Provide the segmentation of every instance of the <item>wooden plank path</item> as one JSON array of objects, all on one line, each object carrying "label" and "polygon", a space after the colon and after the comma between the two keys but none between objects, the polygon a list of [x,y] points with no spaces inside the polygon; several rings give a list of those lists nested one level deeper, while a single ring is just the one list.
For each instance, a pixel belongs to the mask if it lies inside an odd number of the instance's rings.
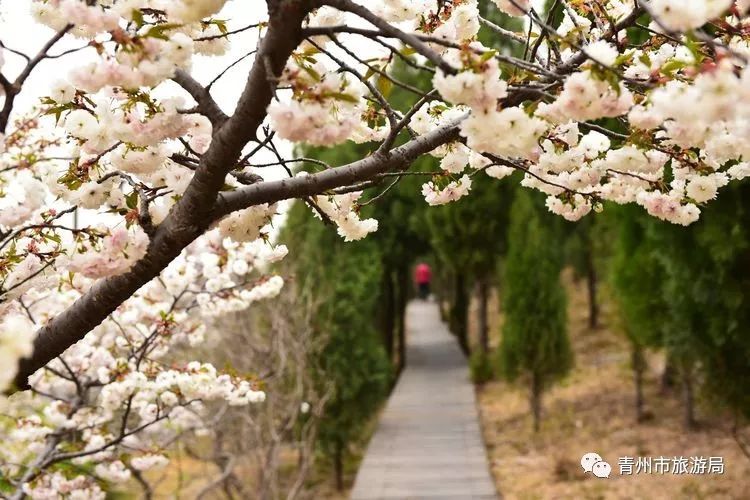
[{"label": "wooden plank path", "polygon": [[480,431],[474,388],[470,381],[467,363],[454,338],[440,320],[437,304],[423,301],[412,301],[407,308],[407,365],[389,399],[359,470],[351,496],[352,500],[394,499],[409,500],[426,499],[487,500],[497,499]]}]

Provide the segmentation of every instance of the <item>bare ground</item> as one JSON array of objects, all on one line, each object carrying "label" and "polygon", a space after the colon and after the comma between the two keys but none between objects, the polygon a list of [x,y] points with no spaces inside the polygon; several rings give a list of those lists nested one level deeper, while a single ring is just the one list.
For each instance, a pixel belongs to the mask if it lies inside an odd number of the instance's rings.
[{"label": "bare ground", "polygon": [[[661,394],[658,382],[664,360],[657,354],[650,354],[645,391],[647,407],[653,418],[641,424],[635,423],[633,386],[628,343],[617,331],[615,316],[607,300],[603,303],[602,327],[591,332],[587,325],[587,306],[584,283],[576,284],[566,275],[565,283],[569,293],[569,330],[576,357],[576,367],[564,381],[545,395],[543,428],[537,435],[533,431],[524,388],[496,380],[478,388],[481,418],[493,475],[498,489],[505,499],[750,499],[750,459],[743,455],[730,433],[732,418],[704,402],[697,407],[700,428],[694,431],[684,430],[682,423],[682,408],[677,393]],[[725,465],[724,475],[648,475],[620,476],[617,461],[621,456],[685,456],[723,456]],[[578,460],[585,452],[597,452],[613,466],[610,479],[599,479],[583,473]],[[494,346],[498,343],[502,316],[498,311],[497,300],[493,300],[492,334]]]}]

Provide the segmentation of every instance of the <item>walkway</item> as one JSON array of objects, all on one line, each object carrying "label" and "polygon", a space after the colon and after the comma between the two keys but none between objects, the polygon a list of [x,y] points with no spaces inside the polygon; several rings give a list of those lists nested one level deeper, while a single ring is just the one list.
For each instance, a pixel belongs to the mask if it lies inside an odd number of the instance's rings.
[{"label": "walkway", "polygon": [[470,381],[467,363],[454,338],[440,320],[437,305],[431,302],[413,301],[407,309],[407,364],[387,404],[358,473],[352,493],[352,500],[396,499],[407,500],[427,499],[488,500],[497,498],[491,477],[479,426],[474,389]]}]

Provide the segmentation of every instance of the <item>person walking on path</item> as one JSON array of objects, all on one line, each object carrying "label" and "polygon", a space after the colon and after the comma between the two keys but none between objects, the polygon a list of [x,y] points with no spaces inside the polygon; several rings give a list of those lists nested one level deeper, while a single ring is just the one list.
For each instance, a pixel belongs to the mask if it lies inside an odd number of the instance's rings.
[{"label": "person walking on path", "polygon": [[430,294],[431,273],[431,269],[429,265],[423,262],[417,265],[414,272],[414,280],[417,286],[419,297],[423,300],[427,300]]}]

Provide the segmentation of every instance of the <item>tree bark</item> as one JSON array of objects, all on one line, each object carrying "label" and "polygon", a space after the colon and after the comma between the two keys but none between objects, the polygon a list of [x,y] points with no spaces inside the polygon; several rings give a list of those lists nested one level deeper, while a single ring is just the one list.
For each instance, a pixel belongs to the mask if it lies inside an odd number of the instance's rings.
[{"label": "tree bark", "polygon": [[477,320],[478,324],[478,335],[480,351],[483,355],[487,355],[489,351],[489,336],[488,313],[489,292],[490,288],[487,275],[483,276],[480,276],[478,282],[478,316]]},{"label": "tree bark", "polygon": [[590,238],[588,238],[586,255],[587,279],[587,286],[589,309],[589,329],[596,329],[599,325],[599,306],[597,294],[598,280],[597,272],[594,261]]},{"label": "tree bark", "polygon": [[343,466],[343,445],[339,442],[337,442],[336,447],[334,454],[334,465],[335,483],[337,491],[343,491],[344,487]]},{"label": "tree bark", "polygon": [[644,409],[645,404],[643,392],[643,378],[646,367],[646,362],[642,346],[640,344],[633,342],[632,345],[632,364],[635,389],[635,402],[636,418],[637,422],[642,422],[646,419],[646,415]]},{"label": "tree bark", "polygon": [[442,70],[445,74],[455,74],[457,70],[449,64],[435,51],[430,48],[428,44],[415,35],[403,32],[368,9],[363,5],[358,4],[350,0],[325,0],[326,4],[339,10],[355,14],[379,29],[382,32],[399,39],[411,47]]},{"label": "tree bark", "polygon": [[533,420],[533,426],[534,432],[538,432],[540,429],[542,414],[542,384],[540,375],[535,372],[532,375],[530,397],[530,404]]},{"label": "tree bark", "polygon": [[682,375],[683,402],[684,408],[684,425],[687,430],[694,430],[697,426],[697,421],[695,417],[694,384],[694,379],[693,368],[691,364],[686,363],[686,366],[683,366]]},{"label": "tree bark", "polygon": [[451,326],[451,319],[452,287],[445,284],[453,283],[453,273],[449,270],[443,269],[438,275],[437,279],[434,279],[432,285],[433,289],[432,292],[437,301],[440,313],[441,320]]},{"label": "tree bark", "polygon": [[660,391],[662,395],[670,391],[675,385],[677,377],[677,370],[675,366],[675,362],[673,356],[667,353],[665,364],[661,377],[660,382]]},{"label": "tree bark", "polygon": [[405,169],[416,159],[439,146],[455,140],[459,138],[459,126],[463,118],[417,137],[404,144],[385,153],[377,152],[367,157],[347,165],[328,169],[314,174],[273,181],[260,182],[234,191],[224,192],[219,195],[214,206],[214,218],[218,219],[232,212],[263,203],[275,203],[283,200],[318,195],[339,187],[348,186],[370,179],[377,174]]},{"label": "tree bark", "polygon": [[468,343],[467,329],[469,300],[466,288],[466,281],[464,275],[460,271],[455,273],[454,278],[453,303],[451,305],[451,320],[450,322],[451,330],[457,338],[459,344],[464,354],[468,355],[470,351]]}]

